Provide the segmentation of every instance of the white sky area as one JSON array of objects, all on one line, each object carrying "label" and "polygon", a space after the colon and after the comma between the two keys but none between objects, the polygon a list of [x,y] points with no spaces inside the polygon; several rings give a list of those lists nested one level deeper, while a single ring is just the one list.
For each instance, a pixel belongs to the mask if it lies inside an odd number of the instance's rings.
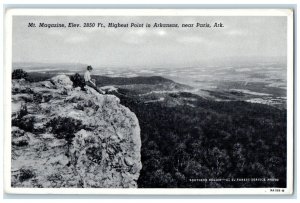
[{"label": "white sky area", "polygon": [[[224,60],[258,60],[262,58],[284,58],[287,54],[287,17],[189,17],[77,17],[50,17],[28,16],[18,16],[13,18],[13,62],[64,63],[78,63],[89,64],[93,66],[106,67],[157,67],[180,66],[195,66],[205,62],[213,63]],[[222,22],[225,28],[118,28],[50,28],[44,28],[38,27],[38,23],[63,23],[67,24],[71,22],[78,23],[90,22],[101,23],[105,24],[110,23],[178,23],[179,27],[183,23],[209,23],[213,26],[215,22]],[[36,23],[36,28],[27,27],[29,22]]]}]

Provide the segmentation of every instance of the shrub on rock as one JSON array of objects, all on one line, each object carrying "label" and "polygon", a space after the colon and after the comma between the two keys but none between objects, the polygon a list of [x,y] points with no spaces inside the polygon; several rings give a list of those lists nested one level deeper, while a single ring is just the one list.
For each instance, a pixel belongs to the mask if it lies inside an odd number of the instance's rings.
[{"label": "shrub on rock", "polygon": [[71,142],[73,137],[74,137],[74,133],[75,133],[81,129],[83,128],[81,121],[72,118],[64,117],[55,117],[57,118],[53,118],[47,125],[47,127],[51,127],[52,128],[51,132],[54,133],[56,138],[60,139],[64,139],[69,142]]},{"label": "shrub on rock", "polygon": [[22,182],[32,178],[35,176],[34,172],[28,169],[20,169],[20,173],[19,178],[20,182]]},{"label": "shrub on rock", "polygon": [[73,86],[74,88],[79,87],[82,89],[80,90],[84,90],[84,88],[85,84],[86,86],[84,78],[79,74],[77,73],[73,74],[75,75],[70,76],[71,81],[73,82]]}]

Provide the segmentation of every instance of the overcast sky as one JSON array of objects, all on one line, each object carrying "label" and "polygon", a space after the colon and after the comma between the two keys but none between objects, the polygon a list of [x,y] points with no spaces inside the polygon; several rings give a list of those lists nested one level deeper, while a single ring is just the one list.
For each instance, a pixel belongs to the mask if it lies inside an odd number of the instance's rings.
[{"label": "overcast sky", "polygon": [[[204,61],[215,61],[226,58],[253,58],[286,57],[287,51],[286,22],[286,17],[31,17],[19,16],[13,18],[13,62],[81,63],[97,66],[110,67],[128,66],[135,67],[159,67],[172,65],[181,66],[195,66]],[[92,29],[86,28],[28,28],[28,22],[38,23],[66,23],[101,22],[105,24],[109,22],[116,23],[129,23],[133,22],[144,23],[198,23],[212,23],[219,22],[223,23],[224,28],[152,28],[108,28],[102,29],[96,28]]]}]

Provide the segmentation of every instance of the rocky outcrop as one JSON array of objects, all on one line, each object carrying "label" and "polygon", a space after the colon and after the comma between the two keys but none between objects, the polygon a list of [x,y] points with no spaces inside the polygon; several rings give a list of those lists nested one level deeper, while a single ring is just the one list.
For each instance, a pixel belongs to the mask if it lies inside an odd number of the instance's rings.
[{"label": "rocky outcrop", "polygon": [[50,188],[71,187],[75,188],[82,187],[87,188],[91,187],[102,188],[137,187],[137,180],[141,169],[140,150],[141,145],[139,124],[136,115],[126,107],[122,105],[117,97],[112,95],[100,95],[93,89],[86,87],[86,91],[72,88],[72,82],[66,75],[59,75],[48,81],[30,83],[24,80],[13,80],[12,91],[12,187],[35,187]]},{"label": "rocky outcrop", "polygon": [[64,75],[58,75],[56,76],[52,78],[51,77],[51,81],[56,87],[61,88],[72,89],[73,83],[68,76]]}]

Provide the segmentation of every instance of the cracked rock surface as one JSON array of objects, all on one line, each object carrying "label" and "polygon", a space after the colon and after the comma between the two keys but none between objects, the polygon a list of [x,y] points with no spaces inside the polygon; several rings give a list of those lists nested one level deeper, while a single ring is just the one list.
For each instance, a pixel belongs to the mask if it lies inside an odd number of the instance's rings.
[{"label": "cracked rock surface", "polygon": [[132,188],[137,187],[137,181],[142,166],[140,154],[141,145],[139,124],[136,115],[126,107],[120,104],[119,98],[112,95],[100,95],[93,89],[86,86],[86,92],[72,86],[72,82],[67,75],[59,75],[48,81],[33,83],[22,80],[12,80],[12,169],[12,187],[30,187],[53,188],[67,187],[76,188]]}]

